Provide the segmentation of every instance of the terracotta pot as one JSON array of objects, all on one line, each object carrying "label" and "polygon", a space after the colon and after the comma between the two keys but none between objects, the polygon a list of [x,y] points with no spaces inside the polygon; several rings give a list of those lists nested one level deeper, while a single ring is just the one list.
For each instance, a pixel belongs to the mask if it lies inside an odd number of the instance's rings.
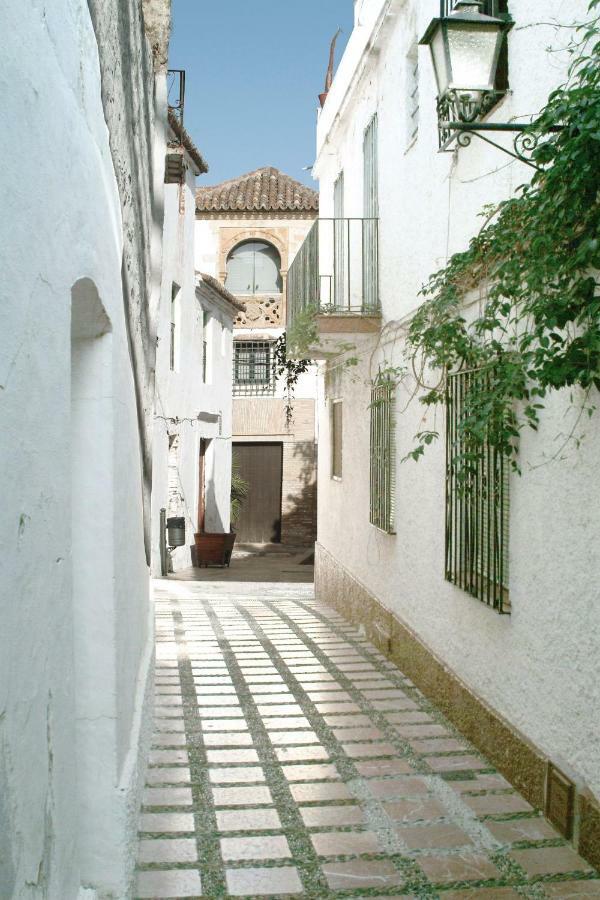
[{"label": "terracotta pot", "polygon": [[229,566],[236,536],[236,532],[232,531],[228,533],[196,533],[194,537],[195,539],[196,558],[194,564],[198,567],[212,565]]}]

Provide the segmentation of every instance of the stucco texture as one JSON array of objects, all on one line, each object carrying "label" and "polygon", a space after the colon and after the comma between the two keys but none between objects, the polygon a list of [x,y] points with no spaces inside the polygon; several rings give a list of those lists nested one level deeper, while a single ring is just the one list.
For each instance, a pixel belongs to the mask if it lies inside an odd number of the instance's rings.
[{"label": "stucco texture", "polygon": [[[0,616],[0,897],[75,898],[81,885],[97,888],[99,897],[126,897],[131,873],[140,769],[138,747],[143,755],[152,631],[142,518],[142,471],[135,387],[123,293],[122,269],[150,271],[149,257],[128,223],[124,248],[120,185],[130,184],[131,216],[143,228],[150,187],[128,180],[132,171],[150,171],[150,145],[132,138],[133,98],[113,97],[114,115],[137,157],[122,164],[117,181],[101,87],[101,66],[114,72],[127,45],[139,48],[129,61],[127,84],[139,83],[135,115],[154,94],[141,18],[127,20],[104,3],[95,23],[114,19],[114,40],[104,42],[101,59],[88,5],[80,0],[59,0],[52,4],[5,2],[0,11],[3,46],[0,74],[3,101],[0,152],[4,160],[16,160],[15,137],[18,133],[18,163],[1,169],[0,190],[3,200],[0,241],[4,249],[0,336],[0,393],[2,397],[2,469],[6,476],[0,537]],[[150,140],[151,125],[148,117],[140,132]],[[82,326],[71,334],[72,320]]]},{"label": "stucco texture", "polygon": [[[574,431],[585,435],[579,450],[572,441],[561,447],[576,419],[579,396],[563,392],[549,395],[538,433],[523,433],[520,457],[523,475],[510,477],[510,587],[512,615],[502,617],[444,580],[445,420],[443,411],[428,415],[416,399],[410,402],[414,384],[409,378],[397,393],[396,535],[386,535],[369,524],[369,383],[380,365],[404,365],[403,339],[406,317],[419,305],[421,284],[454,252],[463,249],[480,226],[479,212],[485,204],[509,196],[529,175],[524,165],[508,163],[498,151],[476,142],[454,154],[438,154],[433,72],[426,48],[419,50],[420,123],[416,141],[409,146],[401,101],[406,95],[407,54],[428,23],[435,4],[376,0],[363,0],[360,16],[364,26],[354,32],[319,121],[317,171],[321,186],[321,213],[331,213],[333,184],[342,168],[346,176],[345,215],[362,215],[362,145],[364,129],[377,110],[379,127],[380,285],[383,319],[381,336],[361,340],[356,351],[360,364],[329,380],[319,403],[320,438],[318,535],[320,544],[479,698],[518,731],[543,755],[564,766],[600,797],[600,662],[597,614],[600,508],[589,499],[597,494],[600,418],[597,413]],[[566,60],[561,54],[546,55],[546,46],[561,44],[560,33],[538,23],[536,5],[516,0],[509,5],[518,27],[511,32],[509,48],[511,92],[492,115],[492,122],[533,113],[564,76]],[[330,400],[343,398],[343,480],[330,479]],[[586,17],[586,2],[565,5],[558,0],[545,4],[544,21],[569,22]],[[443,435],[419,463],[401,461],[414,445],[414,435],[430,427]]]}]

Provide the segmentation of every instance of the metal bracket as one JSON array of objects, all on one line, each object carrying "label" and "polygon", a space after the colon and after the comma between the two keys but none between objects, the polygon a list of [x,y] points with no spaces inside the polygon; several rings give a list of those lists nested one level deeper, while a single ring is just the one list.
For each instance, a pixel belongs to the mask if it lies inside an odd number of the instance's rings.
[{"label": "metal bracket", "polygon": [[177,69],[170,69],[167,74],[168,107],[169,113],[173,115],[179,126],[180,135],[179,136],[181,145],[183,142],[184,113],[185,107],[185,97],[186,75],[185,70]]},{"label": "metal bracket", "polygon": [[[476,110],[474,105],[469,105],[463,97],[447,97],[438,102],[438,120],[440,152],[451,152],[457,145],[463,147],[469,146],[474,136],[519,161],[538,171],[542,171],[543,167],[532,161],[531,155],[539,145],[541,135],[532,132],[530,125],[511,123],[486,123],[475,121],[476,117],[484,114],[497,102],[498,94],[484,95],[481,106]],[[513,150],[492,140],[485,135],[491,133],[513,133]],[[560,133],[565,127],[561,125],[555,125],[547,129],[552,133]],[[451,114],[459,112],[458,117]]]}]

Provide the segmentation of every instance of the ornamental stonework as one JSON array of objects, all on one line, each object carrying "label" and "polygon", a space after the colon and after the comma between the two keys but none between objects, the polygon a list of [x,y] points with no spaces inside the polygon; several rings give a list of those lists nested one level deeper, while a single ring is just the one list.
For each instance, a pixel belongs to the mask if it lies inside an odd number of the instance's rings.
[{"label": "ornamental stonework", "polygon": [[240,312],[235,322],[235,327],[245,327],[249,328],[264,327],[279,327],[283,325],[283,295],[275,295],[273,296],[263,297],[255,296],[242,298],[246,308],[244,312]]}]

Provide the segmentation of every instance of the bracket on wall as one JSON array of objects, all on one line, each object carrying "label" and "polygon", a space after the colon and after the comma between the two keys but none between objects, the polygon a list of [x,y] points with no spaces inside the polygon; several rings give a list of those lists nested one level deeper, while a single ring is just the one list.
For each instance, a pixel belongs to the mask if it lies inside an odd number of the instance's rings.
[{"label": "bracket on wall", "polygon": [[[489,123],[439,120],[440,152],[451,152],[457,145],[463,147],[470,146],[473,135],[504,153],[538,171],[542,171],[543,167],[532,161],[531,155],[539,145],[540,136],[530,130],[532,126],[508,123]],[[486,135],[492,133],[514,133],[512,150],[490,139]],[[557,125],[549,128],[550,133],[560,133],[565,126]]]}]

